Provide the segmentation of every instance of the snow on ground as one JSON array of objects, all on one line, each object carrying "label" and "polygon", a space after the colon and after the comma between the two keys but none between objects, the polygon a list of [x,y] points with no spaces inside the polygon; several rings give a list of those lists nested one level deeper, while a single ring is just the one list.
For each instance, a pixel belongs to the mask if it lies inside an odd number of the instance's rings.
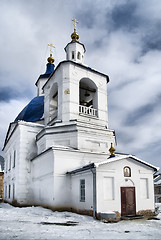
[{"label": "snow on ground", "polygon": [[[37,240],[56,239],[100,239],[98,240],[105,239],[161,239],[161,217],[161,213],[157,216],[160,220],[148,220],[140,219],[142,220],[121,221],[117,223],[104,223],[100,221],[95,220],[91,217],[72,213],[68,212],[54,212],[48,209],[40,207],[32,207],[20,208],[14,207],[8,204],[0,203],[0,240],[17,239],[22,240],[20,239],[28,240],[33,239]],[[76,222],[79,223],[75,226],[54,225],[53,223],[61,224],[68,222]],[[157,204],[160,208],[161,211],[161,204]]]}]

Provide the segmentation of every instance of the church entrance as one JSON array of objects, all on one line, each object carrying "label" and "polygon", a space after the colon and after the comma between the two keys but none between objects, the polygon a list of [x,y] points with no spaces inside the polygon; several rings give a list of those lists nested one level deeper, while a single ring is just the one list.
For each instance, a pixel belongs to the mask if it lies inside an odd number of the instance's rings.
[{"label": "church entrance", "polygon": [[135,192],[135,187],[121,187],[121,216],[136,215],[136,209]]}]

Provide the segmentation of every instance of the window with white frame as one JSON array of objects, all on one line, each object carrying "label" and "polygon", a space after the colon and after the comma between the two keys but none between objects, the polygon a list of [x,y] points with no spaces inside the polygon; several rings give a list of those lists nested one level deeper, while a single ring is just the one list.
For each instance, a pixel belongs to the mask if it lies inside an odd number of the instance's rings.
[{"label": "window with white frame", "polygon": [[8,160],[6,159],[5,166],[5,170],[6,174],[7,172],[8,168],[7,170],[8,166]]},{"label": "window with white frame", "polygon": [[77,54],[77,59],[80,59],[81,57],[81,53],[79,51]]},{"label": "window with white frame", "polygon": [[8,197],[10,200],[11,192],[11,185],[9,185],[8,192]]},{"label": "window with white frame", "polygon": [[74,59],[74,51],[72,51],[72,59]]},{"label": "window with white frame", "polygon": [[5,198],[7,198],[7,184],[5,187]]},{"label": "window with white frame", "polygon": [[15,185],[13,183],[13,201],[15,197]]},{"label": "window with white frame", "polygon": [[85,179],[80,179],[80,200],[81,202],[85,202]]},{"label": "window with white frame", "polygon": [[9,157],[8,170],[12,169],[11,168],[11,153]]}]

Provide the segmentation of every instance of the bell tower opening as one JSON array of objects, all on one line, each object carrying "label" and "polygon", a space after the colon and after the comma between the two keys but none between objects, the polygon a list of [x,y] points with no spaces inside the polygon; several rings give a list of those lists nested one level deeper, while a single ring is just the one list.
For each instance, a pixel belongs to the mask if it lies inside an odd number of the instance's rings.
[{"label": "bell tower opening", "polygon": [[97,91],[97,87],[93,81],[88,78],[84,78],[80,80],[79,85],[79,114],[88,115],[95,117],[98,117],[98,100]]},{"label": "bell tower opening", "polygon": [[55,83],[52,88],[50,93],[50,97],[48,98],[50,98],[49,103],[49,114],[50,118],[49,119],[50,121],[55,119],[57,118],[58,110],[58,88],[57,83]]}]

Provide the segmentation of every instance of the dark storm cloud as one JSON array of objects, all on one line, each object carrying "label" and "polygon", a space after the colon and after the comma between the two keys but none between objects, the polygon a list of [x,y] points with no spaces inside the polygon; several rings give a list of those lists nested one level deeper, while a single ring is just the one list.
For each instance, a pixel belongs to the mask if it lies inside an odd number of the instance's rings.
[{"label": "dark storm cloud", "polygon": [[89,15],[89,10],[84,10],[82,11],[77,13],[77,18],[82,21],[79,22],[80,27],[85,27],[89,28],[89,29],[93,27],[95,23],[95,13],[93,9]]},{"label": "dark storm cloud", "polygon": [[15,91],[14,92],[12,88],[7,87],[5,88],[6,87],[0,89],[0,101],[4,101],[9,102],[9,100],[14,98],[18,96],[18,92],[17,94]]},{"label": "dark storm cloud", "polygon": [[[33,94],[32,93],[30,90],[31,89],[21,89],[21,91],[18,90],[12,87],[1,87],[0,90],[0,102],[8,102],[13,99],[17,99],[22,97],[24,96],[30,98],[31,98]],[[28,94],[25,94],[26,93]]]},{"label": "dark storm cloud", "polygon": [[118,29],[123,28],[129,31],[134,29],[138,27],[140,21],[137,15],[136,14],[137,6],[137,2],[135,1],[129,1],[122,4],[121,4],[117,6],[113,9],[111,14],[112,22],[112,27],[117,30]]},{"label": "dark storm cloud", "polygon": [[152,116],[154,111],[156,110],[154,109],[161,109],[161,94],[159,94],[158,97],[156,97],[155,101],[152,102],[135,110],[128,113],[125,120],[123,124],[129,126],[133,126],[139,124],[140,121],[144,122],[144,119],[148,116]]},{"label": "dark storm cloud", "polygon": [[140,122],[142,118],[146,118],[145,117],[153,112],[155,105],[156,104],[148,104],[145,106],[141,107],[138,109],[134,111],[128,113],[127,117],[126,115],[126,121],[125,119],[124,125],[126,125],[131,126],[136,125]]},{"label": "dark storm cloud", "polygon": [[161,29],[161,21],[159,21],[155,23],[150,25],[151,26],[147,26],[147,32],[146,36],[143,36],[142,40],[144,44],[143,47],[143,52],[145,53],[149,51],[150,50],[161,50],[161,35],[159,30]]},{"label": "dark storm cloud", "polygon": [[161,156],[161,148],[159,143],[158,145],[158,141],[153,141],[155,142],[152,142],[148,145],[146,147],[146,152],[144,146],[143,147],[143,148],[138,151],[136,151],[136,155],[140,156],[140,158],[145,159],[149,159],[148,161],[152,164],[156,166],[160,167],[160,171],[158,172],[161,172],[160,159],[161,158],[157,156]]},{"label": "dark storm cloud", "polygon": [[[126,132],[119,130],[117,130],[116,137],[118,144],[118,146],[120,141],[123,143],[121,144],[126,144],[124,145],[131,143],[129,142],[133,142],[134,138],[132,135],[128,135],[124,133]],[[126,149],[125,150],[126,152]]]}]

